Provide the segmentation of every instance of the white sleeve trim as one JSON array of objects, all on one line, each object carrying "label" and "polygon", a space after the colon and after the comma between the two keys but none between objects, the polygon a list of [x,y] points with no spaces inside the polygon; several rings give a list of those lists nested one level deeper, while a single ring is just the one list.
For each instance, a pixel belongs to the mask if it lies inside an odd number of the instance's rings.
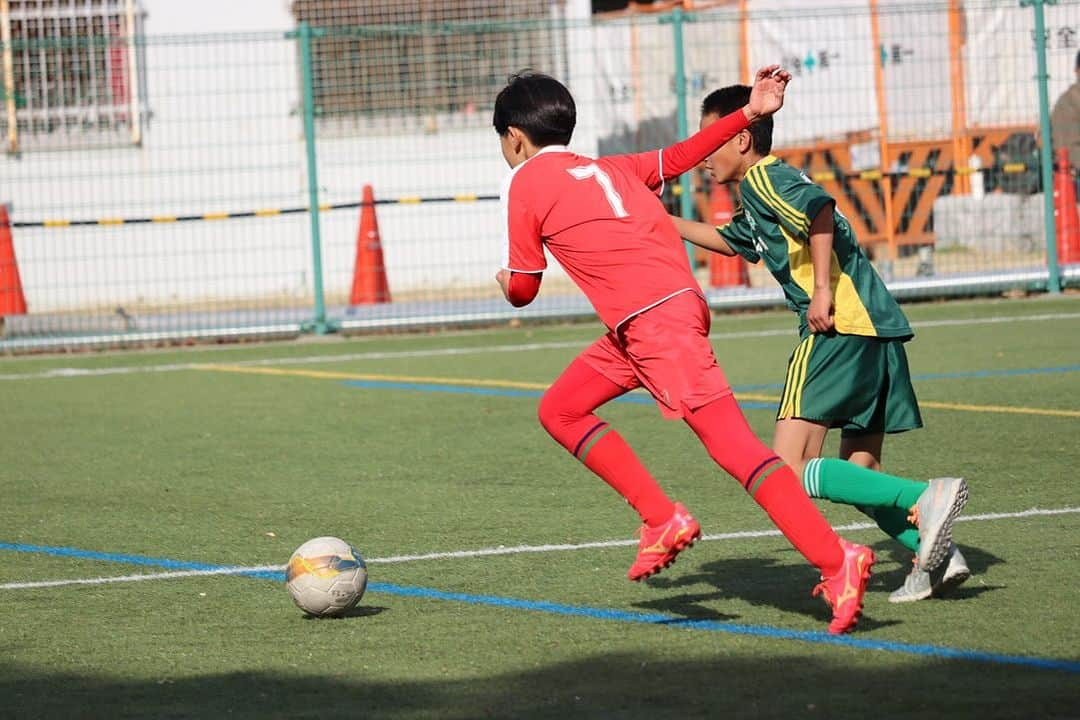
[{"label": "white sleeve trim", "polygon": [[510,171],[505,177],[500,188],[501,228],[501,258],[500,267],[508,269],[510,252],[509,220],[508,216],[509,212],[509,193],[511,184],[517,172],[525,163],[521,163]]},{"label": "white sleeve trim", "polygon": [[658,155],[658,171],[660,179],[660,184],[659,189],[656,194],[660,197],[663,193],[665,188],[665,179],[663,169],[663,149],[657,151]]}]

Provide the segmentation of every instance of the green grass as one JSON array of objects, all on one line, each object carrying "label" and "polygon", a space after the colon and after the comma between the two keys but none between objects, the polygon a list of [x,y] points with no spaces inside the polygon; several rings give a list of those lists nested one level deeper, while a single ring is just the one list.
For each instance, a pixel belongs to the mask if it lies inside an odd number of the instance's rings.
[{"label": "green grass", "polygon": [[[0,591],[0,696],[11,717],[523,717],[911,717],[1076,717],[1080,696],[1076,672],[868,648],[711,630],[683,623],[643,624],[391,592],[411,588],[808,633],[824,631],[828,610],[809,596],[815,574],[781,537],[703,541],[645,586],[625,581],[632,546],[370,564],[372,587],[354,617],[319,622],[302,617],[277,581],[216,576]],[[599,330],[593,323],[455,333],[0,360],[0,387],[0,543],[56,546],[220,565],[283,564],[295,546],[318,534],[345,536],[368,558],[503,546],[579,543],[632,537],[637,518],[619,498],[550,440],[535,420],[535,398],[350,387],[340,380],[195,369],[51,377],[48,371],[270,361],[274,369],[547,384]],[[916,380],[924,402],[1060,410],[1070,416],[924,408],[925,429],[886,441],[886,468],[916,478],[962,473],[973,487],[965,515],[1079,507],[1075,476],[1080,454],[1080,298],[912,305],[907,308],[918,334],[909,347],[913,374],[966,373],[966,377]],[[879,553],[863,619],[852,639],[1077,662],[1076,590],[1080,567],[1080,513],[961,522],[955,530],[975,575],[952,599],[889,605],[886,594],[902,581],[910,558],[874,529],[845,531]],[[662,421],[654,406],[618,403],[603,409],[671,494],[690,505],[708,534],[771,529],[767,517],[713,464],[684,424]],[[795,338],[790,314],[719,316],[713,326],[718,357],[736,387],[779,383]],[[0,584],[162,572],[153,567],[1,549]],[[852,508],[822,505],[835,525],[866,521]],[[772,412],[753,408],[746,413],[760,436],[771,437]],[[1053,320],[941,325],[933,323],[1047,315]],[[526,343],[557,345],[525,352],[483,351]],[[969,376],[974,372],[1021,371],[1064,367],[1069,371]],[[476,352],[430,354],[451,347]]]}]

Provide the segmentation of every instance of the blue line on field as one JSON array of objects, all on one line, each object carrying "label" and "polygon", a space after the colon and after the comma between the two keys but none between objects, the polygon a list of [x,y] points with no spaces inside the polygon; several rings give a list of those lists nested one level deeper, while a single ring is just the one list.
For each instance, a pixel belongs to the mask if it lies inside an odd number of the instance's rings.
[{"label": "blue line on field", "polygon": [[[74,548],[25,544],[0,543],[0,550],[29,553],[35,553],[66,557],[163,568],[171,570],[191,570],[214,571],[229,567],[227,566],[127,554],[108,553]],[[283,572],[253,570],[251,571],[241,571],[234,574],[271,579],[283,579]]]},{"label": "blue line on field", "polygon": [[[540,398],[544,391],[507,388],[484,387],[444,384],[409,383],[382,381],[349,380],[342,382],[348,386],[369,389],[392,389],[492,396]],[[649,395],[629,393],[613,399],[613,402],[621,402],[652,405],[656,403]],[[740,401],[739,405],[745,409],[775,409],[775,404],[771,403]]]},{"label": "blue line on field", "polygon": [[[645,613],[494,596],[449,592],[428,588],[396,585],[376,582],[368,584],[367,589],[372,592],[401,596],[456,602],[618,622],[667,626],[722,633],[850,647],[854,648],[995,664],[1016,665],[1080,674],[1080,662],[1028,656],[1008,655],[932,645],[920,645],[847,636],[835,636],[820,632],[792,630],[759,625],[746,625],[708,620],[695,620],[657,613]],[[126,554],[107,553],[73,548],[22,544],[0,543],[0,550],[43,554],[176,569],[212,571],[226,569],[230,566],[191,562]],[[282,571],[253,570],[235,574],[281,582],[285,579]]]},{"label": "blue line on field", "polygon": [[[996,377],[1080,372],[1080,365],[1063,366],[1038,368],[1029,368],[986,370],[920,374],[911,376],[914,381],[945,379],[983,378]],[[767,383],[735,386],[734,391],[779,390],[785,387],[780,383]]]},{"label": "blue line on field", "polygon": [[1010,376],[1080,372],[1080,365],[1071,365],[1053,367],[1005,369],[958,372],[921,374],[912,376],[914,380],[953,379],[970,378],[978,378]]},{"label": "blue line on field", "polygon": [[1007,655],[931,645],[917,645],[897,642],[831,635],[821,632],[791,630],[767,626],[735,624],[709,620],[696,620],[655,613],[643,613],[501,597],[447,592],[425,588],[396,586],[374,583],[367,586],[376,592],[509,608],[614,621],[680,627],[692,629],[769,638],[796,640],[812,643],[839,645],[863,649],[1000,664],[1021,665],[1080,673],[1080,662],[1035,657]]},{"label": "blue line on field", "polygon": [[0,550],[6,550],[18,552],[36,553],[77,558],[167,568],[173,570],[202,570],[215,569],[219,566],[143,556],[99,552],[73,548],[24,544],[0,543]]}]

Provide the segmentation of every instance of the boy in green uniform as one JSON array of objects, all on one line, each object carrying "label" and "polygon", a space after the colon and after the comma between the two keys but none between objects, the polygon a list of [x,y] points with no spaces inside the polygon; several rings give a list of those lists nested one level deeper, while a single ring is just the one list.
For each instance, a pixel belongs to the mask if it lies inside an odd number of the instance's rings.
[{"label": "boy in green uniform", "polygon": [[[804,489],[812,497],[853,505],[874,518],[880,528],[916,554],[912,570],[902,586],[890,595],[890,602],[912,601],[947,593],[971,575],[959,550],[950,542],[938,557],[919,552],[918,507],[931,495],[951,494],[950,524],[966,500],[967,486],[959,478],[940,478],[924,483],[879,473],[884,435],[919,428],[923,424],[910,378],[904,344],[914,336],[906,318],[859,246],[848,222],[838,210],[832,197],[800,171],[769,154],[773,143],[771,117],[737,134],[704,162],[716,182],[740,182],[741,206],[729,223],[719,228],[674,217],[677,230],[690,242],[726,255],[739,254],[754,264],[763,260],[784,291],[789,307],[800,315],[800,342],[791,356],[777,418],[773,449],[801,476]],[[736,84],[713,92],[702,102],[702,128],[745,103],[750,88]],[[832,427],[842,427],[840,460],[820,458],[826,433]]]}]

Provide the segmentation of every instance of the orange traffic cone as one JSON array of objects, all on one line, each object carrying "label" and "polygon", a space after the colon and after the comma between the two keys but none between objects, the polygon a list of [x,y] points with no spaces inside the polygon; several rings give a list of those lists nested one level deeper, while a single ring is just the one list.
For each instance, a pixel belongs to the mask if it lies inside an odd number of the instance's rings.
[{"label": "orange traffic cone", "polygon": [[1080,217],[1078,213],[1074,169],[1070,166],[1068,148],[1060,148],[1057,152],[1057,159],[1054,177],[1054,211],[1057,241],[1058,263],[1067,264],[1080,262]]},{"label": "orange traffic cone", "polygon": [[27,308],[15,255],[10,222],[6,205],[0,205],[0,317],[7,315],[18,315],[27,313]]},{"label": "orange traffic cone", "polygon": [[[750,286],[746,262],[739,256],[727,256],[714,252],[709,255],[709,278],[710,286],[714,288],[724,287]],[[719,183],[714,183],[710,196],[710,208],[711,216],[708,222],[717,227],[723,226],[732,220],[734,209],[730,192],[727,186]]]},{"label": "orange traffic cone", "polygon": [[372,186],[364,185],[363,192],[353,281],[350,298],[350,305],[385,303],[391,301],[377,223]]}]

